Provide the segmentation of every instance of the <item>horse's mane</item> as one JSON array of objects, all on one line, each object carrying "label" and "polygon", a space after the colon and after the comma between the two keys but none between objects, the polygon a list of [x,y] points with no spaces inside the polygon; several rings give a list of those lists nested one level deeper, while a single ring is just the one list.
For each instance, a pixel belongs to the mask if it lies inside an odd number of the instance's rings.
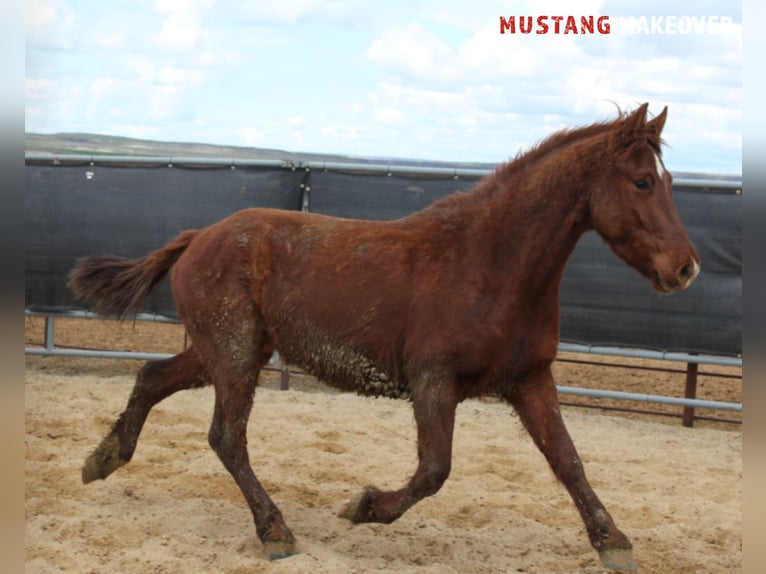
[{"label": "horse's mane", "polygon": [[[616,118],[595,123],[585,126],[561,129],[542,139],[538,143],[527,149],[521,149],[512,160],[501,165],[494,171],[498,175],[508,176],[516,171],[535,163],[552,152],[579,141],[584,140],[618,129],[621,125],[632,112],[627,110],[623,111],[618,109],[618,114]],[[629,155],[647,143],[656,153],[661,153],[662,140],[652,129],[646,129],[631,135],[631,143],[620,152]]]},{"label": "horse's mane", "polygon": [[514,171],[535,163],[552,152],[580,140],[584,140],[610,131],[616,128],[623,118],[619,117],[610,121],[597,122],[587,126],[561,129],[542,139],[529,148],[520,150],[512,160],[500,165],[496,171]]},{"label": "horse's mane", "polygon": [[[553,152],[582,141],[619,129],[632,112],[619,110],[616,118],[593,123],[589,125],[561,129],[542,139],[529,148],[520,150],[510,161],[501,164],[494,170],[481,179],[471,191],[453,193],[431,204],[427,211],[459,209],[461,205],[472,197],[483,195],[483,191],[493,194],[506,182],[525,169],[535,164]],[[653,129],[645,129],[630,135],[626,146],[613,152],[628,155],[647,145],[660,155],[663,141]]]}]

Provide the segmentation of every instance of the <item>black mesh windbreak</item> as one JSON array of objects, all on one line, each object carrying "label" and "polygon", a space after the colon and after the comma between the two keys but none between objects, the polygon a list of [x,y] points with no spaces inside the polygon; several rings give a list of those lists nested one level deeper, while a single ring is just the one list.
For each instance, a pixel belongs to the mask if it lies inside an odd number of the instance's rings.
[{"label": "black mesh windbreak", "polygon": [[[163,163],[74,163],[26,162],[26,308],[38,311],[61,311],[80,308],[65,286],[68,272],[78,256],[111,254],[137,258],[163,245],[182,230],[204,227],[244,208],[259,206],[293,210],[305,209],[332,216],[387,220],[403,217],[454,191],[470,189],[478,178],[431,175],[324,169],[293,169],[288,167],[172,166]],[[741,353],[742,294],[742,196],[729,189],[694,189],[675,185],[676,205],[702,260],[702,272],[689,290],[666,297],[653,291],[647,280],[616,258],[600,238],[592,233],[583,236],[566,268],[561,289],[561,340],[585,344],[642,348],[664,351],[736,356]],[[146,302],[145,311],[175,317],[176,311],[167,284]]]}]

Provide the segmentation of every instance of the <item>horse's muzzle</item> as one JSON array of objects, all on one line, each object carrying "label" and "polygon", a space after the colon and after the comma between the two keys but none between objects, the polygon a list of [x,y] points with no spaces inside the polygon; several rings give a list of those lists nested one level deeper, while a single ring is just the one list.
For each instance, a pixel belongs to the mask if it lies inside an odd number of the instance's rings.
[{"label": "horse's muzzle", "polygon": [[671,277],[665,278],[660,270],[656,269],[653,281],[654,287],[659,291],[666,293],[670,293],[688,288],[693,282],[700,272],[700,264],[697,259],[693,258],[679,265]]}]

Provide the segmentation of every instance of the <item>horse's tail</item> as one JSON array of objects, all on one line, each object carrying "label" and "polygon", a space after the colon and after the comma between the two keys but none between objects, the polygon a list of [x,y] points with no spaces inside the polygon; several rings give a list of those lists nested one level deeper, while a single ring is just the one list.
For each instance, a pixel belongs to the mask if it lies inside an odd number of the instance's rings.
[{"label": "horse's tail", "polygon": [[163,247],[137,259],[130,259],[114,256],[95,256],[78,259],[70,273],[67,285],[77,298],[94,303],[95,311],[101,315],[115,316],[122,320],[136,315],[147,297],[164,279],[173,265],[187,248],[198,231],[188,230],[183,232]]}]

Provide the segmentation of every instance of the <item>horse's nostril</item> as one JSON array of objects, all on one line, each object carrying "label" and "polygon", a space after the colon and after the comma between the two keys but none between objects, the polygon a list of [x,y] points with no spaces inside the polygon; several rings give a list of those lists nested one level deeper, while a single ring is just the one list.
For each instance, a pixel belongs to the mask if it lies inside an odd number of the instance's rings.
[{"label": "horse's nostril", "polygon": [[690,278],[692,273],[692,269],[690,265],[686,263],[679,271],[679,278],[682,280],[686,280]]}]

